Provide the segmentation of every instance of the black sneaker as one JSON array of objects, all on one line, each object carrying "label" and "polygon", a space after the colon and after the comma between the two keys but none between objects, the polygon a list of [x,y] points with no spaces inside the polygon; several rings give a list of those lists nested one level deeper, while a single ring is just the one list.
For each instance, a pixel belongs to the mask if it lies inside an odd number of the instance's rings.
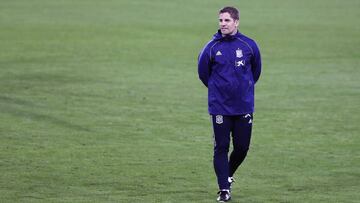
[{"label": "black sneaker", "polygon": [[228,202],[231,198],[230,191],[228,190],[222,190],[218,192],[219,195],[217,199],[218,202]]}]

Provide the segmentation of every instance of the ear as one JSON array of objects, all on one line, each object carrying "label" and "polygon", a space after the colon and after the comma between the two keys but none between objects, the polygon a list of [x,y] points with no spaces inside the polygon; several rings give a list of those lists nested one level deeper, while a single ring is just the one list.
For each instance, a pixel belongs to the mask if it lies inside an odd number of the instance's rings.
[{"label": "ear", "polygon": [[237,28],[239,25],[239,20],[235,20],[235,24]]}]

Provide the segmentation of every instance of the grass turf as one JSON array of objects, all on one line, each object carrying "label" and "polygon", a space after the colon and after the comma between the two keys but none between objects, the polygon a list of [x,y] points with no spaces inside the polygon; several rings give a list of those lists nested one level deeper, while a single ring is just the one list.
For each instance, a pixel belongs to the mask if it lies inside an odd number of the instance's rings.
[{"label": "grass turf", "polygon": [[[206,109],[206,90],[197,78],[196,61],[198,53],[217,28],[217,10],[228,3],[234,6],[234,1],[129,1],[86,1],[2,0],[0,10],[0,78],[0,202],[211,202],[215,201],[217,188],[212,165],[212,141],[211,128]],[[359,79],[360,51],[359,2],[354,0],[344,1],[309,1],[255,1],[243,1],[235,3],[241,10],[240,31],[257,40],[261,49],[263,61],[263,72],[256,89],[256,109],[252,145],[247,159],[237,173],[237,182],[233,190],[233,202],[357,202],[359,198],[360,164],[359,141],[360,88]]]}]

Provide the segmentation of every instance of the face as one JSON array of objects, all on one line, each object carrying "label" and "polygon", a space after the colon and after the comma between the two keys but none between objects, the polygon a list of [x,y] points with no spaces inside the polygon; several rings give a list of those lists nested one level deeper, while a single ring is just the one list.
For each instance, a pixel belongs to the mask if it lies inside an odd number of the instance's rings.
[{"label": "face", "polygon": [[226,12],[227,13],[220,13],[219,16],[219,27],[223,35],[233,35],[237,33],[237,29],[238,27],[239,21],[232,18],[231,18],[230,14]]}]

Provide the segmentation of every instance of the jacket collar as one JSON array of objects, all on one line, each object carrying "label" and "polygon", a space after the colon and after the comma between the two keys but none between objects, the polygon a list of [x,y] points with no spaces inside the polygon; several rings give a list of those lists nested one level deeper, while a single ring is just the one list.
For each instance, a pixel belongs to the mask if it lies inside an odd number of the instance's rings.
[{"label": "jacket collar", "polygon": [[214,34],[213,39],[216,40],[229,40],[234,39],[241,36],[241,34],[238,30],[237,33],[234,35],[232,35],[222,36],[222,34],[220,30],[218,30],[217,33]]}]

